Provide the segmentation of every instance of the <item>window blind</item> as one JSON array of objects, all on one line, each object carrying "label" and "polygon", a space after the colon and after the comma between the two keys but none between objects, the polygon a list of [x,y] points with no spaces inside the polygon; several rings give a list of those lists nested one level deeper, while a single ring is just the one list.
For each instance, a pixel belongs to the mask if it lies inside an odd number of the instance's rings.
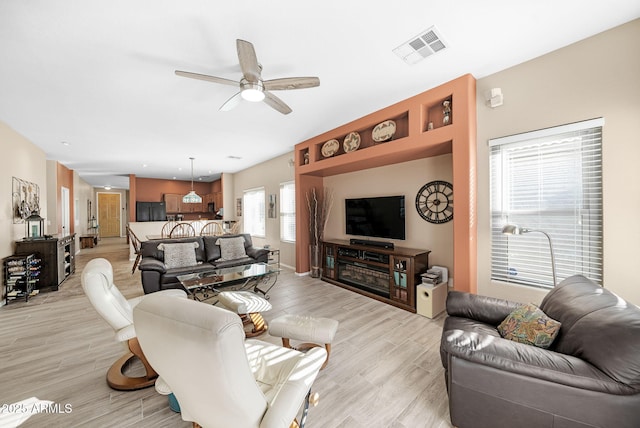
[{"label": "window blind", "polygon": [[243,229],[245,233],[249,233],[253,236],[261,237],[265,237],[265,188],[257,188],[253,189],[245,190],[243,194]]},{"label": "window blind", "polygon": [[554,287],[549,242],[543,234],[505,235],[500,232],[505,224],[514,224],[525,228],[544,231],[552,238],[558,281],[575,274],[582,274],[601,284],[603,251],[602,228],[602,128],[605,121],[601,118],[497,139],[489,141],[491,148],[491,273],[492,279],[535,287]]},{"label": "window blind", "polygon": [[287,242],[295,242],[296,227],[295,216],[295,183],[293,182],[280,183],[280,240]]}]

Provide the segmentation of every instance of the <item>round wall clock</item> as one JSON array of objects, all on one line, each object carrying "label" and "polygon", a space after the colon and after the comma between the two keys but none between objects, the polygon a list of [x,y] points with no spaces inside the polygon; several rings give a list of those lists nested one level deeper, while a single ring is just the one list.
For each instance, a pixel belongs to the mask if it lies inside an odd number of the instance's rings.
[{"label": "round wall clock", "polygon": [[433,181],[426,184],[418,191],[415,202],[416,208],[422,218],[429,222],[438,224],[450,221],[453,217],[453,191],[452,184],[444,181]]}]

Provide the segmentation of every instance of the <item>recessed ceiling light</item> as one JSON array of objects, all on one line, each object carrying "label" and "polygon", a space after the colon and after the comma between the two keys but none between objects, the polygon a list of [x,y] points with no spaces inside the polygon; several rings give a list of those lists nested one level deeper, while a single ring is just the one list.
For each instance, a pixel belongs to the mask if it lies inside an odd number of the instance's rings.
[{"label": "recessed ceiling light", "polygon": [[231,155],[227,156],[228,159],[232,159],[237,160],[242,159],[242,157],[238,156]]},{"label": "recessed ceiling light", "polygon": [[142,164],[142,167],[145,168],[149,165],[146,164]]},{"label": "recessed ceiling light", "polygon": [[65,141],[61,142],[61,144],[66,146],[70,146],[70,143],[69,143]]},{"label": "recessed ceiling light", "polygon": [[107,190],[111,190],[112,188],[113,187],[106,185],[108,186],[104,186],[104,189]]}]

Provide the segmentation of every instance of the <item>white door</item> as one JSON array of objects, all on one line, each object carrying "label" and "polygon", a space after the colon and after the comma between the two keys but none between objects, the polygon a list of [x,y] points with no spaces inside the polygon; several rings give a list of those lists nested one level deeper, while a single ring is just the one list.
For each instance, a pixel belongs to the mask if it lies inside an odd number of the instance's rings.
[{"label": "white door", "polygon": [[62,219],[61,217],[62,223],[62,236],[67,236],[71,233],[70,224],[70,194],[69,189],[65,187],[61,187],[62,194],[61,195],[61,200],[62,198],[61,204],[62,212],[61,210]]}]

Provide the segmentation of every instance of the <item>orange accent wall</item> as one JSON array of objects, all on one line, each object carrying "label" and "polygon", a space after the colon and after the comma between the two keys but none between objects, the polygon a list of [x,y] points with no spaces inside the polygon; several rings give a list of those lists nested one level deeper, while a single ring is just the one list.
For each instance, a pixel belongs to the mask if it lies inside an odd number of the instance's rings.
[{"label": "orange accent wall", "polygon": [[[447,83],[373,113],[295,145],[296,209],[296,270],[300,273],[309,271],[309,239],[308,226],[309,222],[305,196],[311,187],[322,187],[324,177],[409,161],[448,153],[452,153],[454,198],[453,240],[454,244],[454,265],[453,270],[454,288],[462,291],[477,292],[476,158],[476,81],[472,75],[464,75]],[[331,139],[337,139],[341,146],[346,134],[356,130],[362,138],[358,151],[347,153],[341,148],[331,157],[323,157],[321,150],[325,142]],[[394,120],[398,126],[393,141],[377,144],[373,141],[371,135],[374,126],[388,119]],[[444,100],[451,100],[452,111],[450,125],[442,126],[442,104]],[[428,129],[428,122],[433,122],[433,129]]]},{"label": "orange accent wall", "polygon": [[[129,222],[136,222],[136,213],[135,206],[136,208],[137,185],[136,175],[130,173],[129,178],[129,205],[128,203],[129,209],[128,211],[129,215]],[[127,234],[127,241],[129,238]]]},{"label": "orange accent wall", "polygon": [[75,216],[74,207],[74,189],[73,170],[69,169],[56,161],[56,178],[57,182],[56,191],[56,202],[58,223],[57,226],[57,233],[61,235],[62,231],[62,187],[69,189],[69,196],[70,194],[69,202],[70,230],[69,234],[74,234],[74,220]]},{"label": "orange accent wall", "polygon": [[[173,180],[157,179],[137,177],[133,174],[129,176],[129,221],[134,222],[136,218],[136,214],[135,209],[137,201],[146,202],[162,202],[164,194],[187,194],[191,189],[191,181]],[[209,193],[220,192],[222,188],[221,180],[217,180],[213,182],[194,182],[193,187],[196,192],[202,196]]]},{"label": "orange accent wall", "polygon": [[[170,180],[135,177],[136,198],[135,201],[148,202],[162,202],[164,194],[187,194],[191,189],[191,181]],[[195,191],[201,196],[212,192],[212,183],[193,182],[193,186]]]}]

